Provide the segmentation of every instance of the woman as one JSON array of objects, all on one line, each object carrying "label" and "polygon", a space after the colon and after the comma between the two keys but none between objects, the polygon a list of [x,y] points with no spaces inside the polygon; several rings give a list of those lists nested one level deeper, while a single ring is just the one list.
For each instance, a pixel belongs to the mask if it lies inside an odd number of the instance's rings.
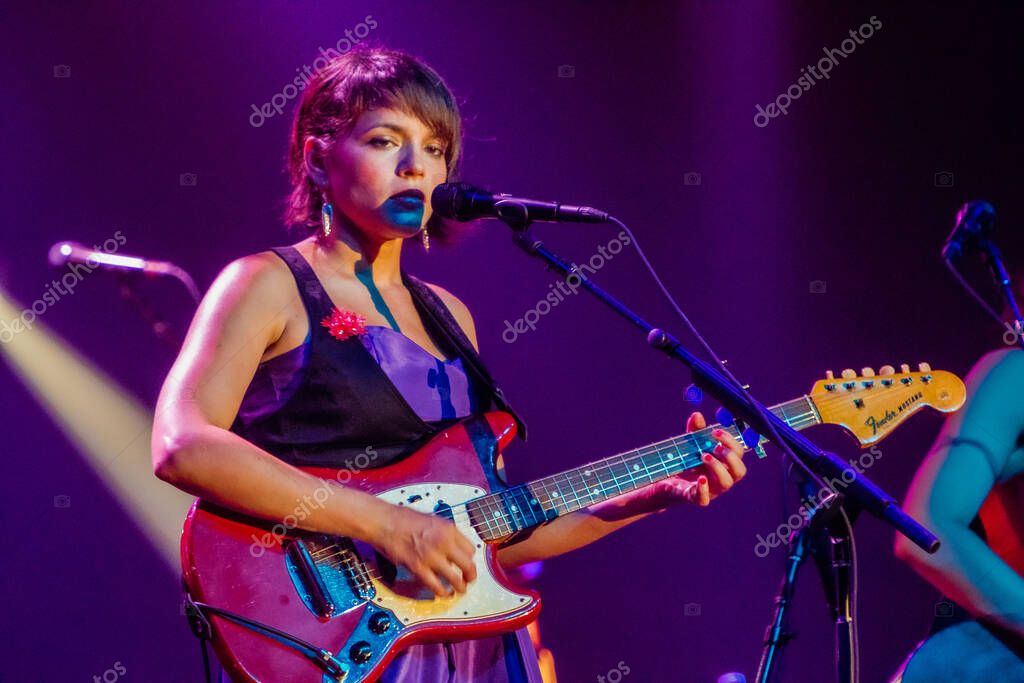
[{"label": "woman", "polygon": [[[202,302],[182,350],[165,383],[158,402],[152,444],[155,473],[160,478],[192,494],[241,513],[279,522],[325,483],[295,465],[341,466],[356,453],[373,452],[372,467],[385,466],[408,452],[410,445],[458,418],[506,404],[486,373],[466,371],[479,362],[473,319],[464,304],[440,286],[425,286],[400,270],[400,253],[406,238],[443,239],[446,226],[432,216],[428,199],[435,187],[453,177],[460,152],[461,122],[453,96],[436,72],[408,55],[382,49],[363,49],[340,56],[319,72],[303,94],[293,125],[288,160],[293,186],[285,221],[310,235],[292,246],[240,258],[222,271]],[[362,539],[408,570],[439,596],[462,591],[474,580],[473,545],[445,520],[386,503],[357,489],[331,484],[332,495],[303,519],[301,528]],[[671,479],[554,521],[499,552],[499,561],[508,567],[565,553],[680,500],[704,505],[745,475],[741,447],[722,433],[714,455],[707,454],[703,473]],[[387,669],[383,681],[487,681],[540,681],[532,649],[522,633],[510,636],[409,648]],[[426,323],[419,310],[429,306],[452,314],[447,330]],[[705,427],[697,412],[688,420],[690,429]]]}]

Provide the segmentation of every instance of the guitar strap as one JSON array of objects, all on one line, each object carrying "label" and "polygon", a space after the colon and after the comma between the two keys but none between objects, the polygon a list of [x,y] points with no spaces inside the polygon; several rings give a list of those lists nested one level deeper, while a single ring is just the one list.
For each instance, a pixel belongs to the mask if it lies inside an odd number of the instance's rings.
[{"label": "guitar strap", "polygon": [[481,358],[445,304],[435,292],[421,280],[402,271],[403,281],[412,294],[414,303],[452,350],[462,359],[465,366],[476,379],[492,393],[494,402],[500,410],[510,413],[516,421],[518,435],[525,442],[527,438],[526,425],[512,408],[501,389],[484,365]]}]

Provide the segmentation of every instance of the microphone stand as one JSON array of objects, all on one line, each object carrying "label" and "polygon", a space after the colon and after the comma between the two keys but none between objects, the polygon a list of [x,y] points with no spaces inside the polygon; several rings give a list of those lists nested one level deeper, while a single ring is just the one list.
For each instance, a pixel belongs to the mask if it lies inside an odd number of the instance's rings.
[{"label": "microphone stand", "polygon": [[[500,219],[513,230],[513,242],[528,255],[542,260],[565,277],[573,275],[579,278],[581,286],[625,319],[645,332],[648,344],[686,365],[691,371],[694,384],[715,397],[725,408],[760,434],[775,434],[780,441],[777,445],[788,451],[812,477],[833,481],[848,470],[853,476],[845,494],[861,507],[888,524],[927,552],[934,553],[940,545],[937,537],[898,507],[895,500],[833,453],[823,451],[754,399],[741,387],[737,387],[714,367],[694,356],[676,339],[662,329],[652,326],[614,297],[593,283],[574,265],[569,264],[532,237],[528,231],[531,222],[527,207],[510,202],[502,202]],[[837,653],[837,680],[841,683],[855,683],[854,658],[849,616],[848,582],[842,582],[835,590],[847,620],[841,629],[837,623],[837,638],[844,633],[846,641]],[[798,561],[792,571],[795,580]],[[844,562],[840,555],[837,562]]]},{"label": "microphone stand", "polygon": [[119,292],[122,298],[130,302],[149,326],[156,337],[173,351],[177,351],[181,346],[184,340],[179,331],[165,318],[159,313],[149,300],[141,294],[134,280],[134,273],[118,270],[116,273],[119,284]]},{"label": "microphone stand", "polygon": [[1014,319],[1014,329],[1017,344],[1024,349],[1024,321],[1013,291],[1011,279],[1004,266],[998,246],[991,240],[986,240],[980,245],[986,257],[986,261],[997,286],[1009,308]]}]

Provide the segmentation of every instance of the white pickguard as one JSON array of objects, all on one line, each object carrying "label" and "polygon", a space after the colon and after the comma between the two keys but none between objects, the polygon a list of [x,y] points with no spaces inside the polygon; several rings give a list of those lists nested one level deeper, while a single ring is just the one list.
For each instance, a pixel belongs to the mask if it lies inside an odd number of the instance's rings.
[{"label": "white pickguard", "polygon": [[[532,605],[532,596],[509,591],[496,580],[487,561],[486,545],[471,524],[464,510],[454,520],[459,531],[475,546],[474,559],[478,577],[468,585],[466,593],[440,598],[421,585],[403,568],[399,568],[398,583],[403,585],[400,594],[377,577],[373,581],[376,591],[373,603],[392,611],[404,626],[440,621],[467,621],[483,617],[510,616],[522,612]],[[378,495],[383,500],[429,514],[434,513],[436,504],[442,502],[454,508],[485,493],[482,489],[464,484],[438,483],[420,483],[391,489]]]}]

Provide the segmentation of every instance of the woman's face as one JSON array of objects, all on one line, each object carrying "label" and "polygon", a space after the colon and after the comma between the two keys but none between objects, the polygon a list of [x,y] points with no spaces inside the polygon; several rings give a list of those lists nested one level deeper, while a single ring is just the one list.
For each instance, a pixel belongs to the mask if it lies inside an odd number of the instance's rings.
[{"label": "woman's face", "polygon": [[347,136],[339,137],[327,155],[325,163],[330,188],[329,197],[335,209],[349,219],[366,237],[381,241],[414,235],[424,226],[431,215],[429,199],[434,188],[448,179],[445,158],[446,144],[421,120],[400,110],[381,108],[367,111],[360,116]]}]

